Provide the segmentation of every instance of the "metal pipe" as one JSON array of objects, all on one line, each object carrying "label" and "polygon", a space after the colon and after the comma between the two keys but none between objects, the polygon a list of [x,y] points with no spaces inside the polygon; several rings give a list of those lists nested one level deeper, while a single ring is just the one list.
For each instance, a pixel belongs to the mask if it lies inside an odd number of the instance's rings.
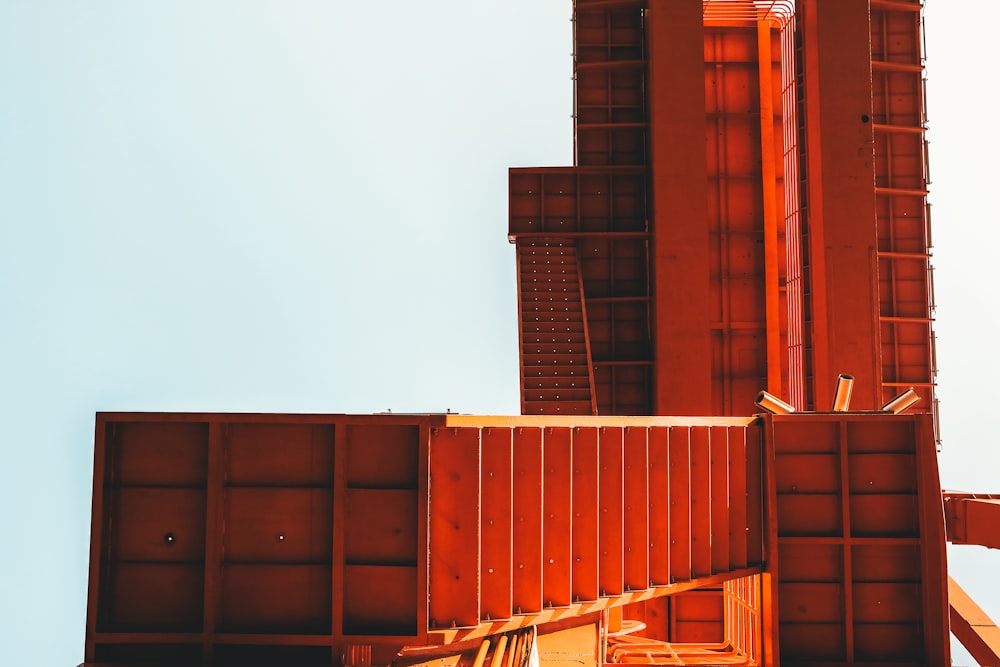
[{"label": "metal pipe", "polygon": [[854,382],[854,377],[850,375],[840,374],[837,381],[837,385],[833,401],[832,410],[835,412],[844,412],[848,411]]},{"label": "metal pipe", "polygon": [[795,408],[791,405],[785,402],[766,391],[762,390],[758,395],[754,403],[759,407],[774,414],[789,414],[795,412]]},{"label": "metal pipe", "polygon": [[920,397],[912,386],[905,391],[881,407],[881,411],[890,412],[894,414],[899,414],[920,400]]},{"label": "metal pipe", "polygon": [[515,632],[515,633],[511,635],[509,646],[505,656],[503,667],[519,667],[518,660],[518,652],[521,648],[519,641],[519,634]]},{"label": "metal pipe", "polygon": [[473,664],[473,667],[483,667],[488,652],[491,644],[490,639],[486,637],[482,642],[479,649]]},{"label": "metal pipe", "polygon": [[491,659],[490,667],[501,667],[503,663],[505,655],[505,651],[508,640],[507,635],[501,635],[497,643],[492,660]]}]

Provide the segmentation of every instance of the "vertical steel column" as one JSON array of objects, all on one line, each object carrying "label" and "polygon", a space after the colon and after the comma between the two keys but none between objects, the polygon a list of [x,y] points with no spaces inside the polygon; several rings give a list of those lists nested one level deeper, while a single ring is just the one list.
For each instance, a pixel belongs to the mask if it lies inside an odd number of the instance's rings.
[{"label": "vertical steel column", "polygon": [[880,339],[878,327],[874,149],[872,114],[872,82],[868,0],[800,0],[797,7],[803,52],[806,166],[806,191],[808,202],[809,255],[812,261],[811,284],[806,287],[812,301],[815,408],[826,409],[832,402],[833,380],[838,373],[850,373],[857,377],[852,408],[873,410],[880,405],[881,370],[879,360]]},{"label": "vertical steel column", "polygon": [[780,301],[778,250],[779,246],[778,231],[778,207],[777,162],[775,154],[775,132],[772,45],[772,28],[769,20],[760,20],[757,24],[759,77],[760,86],[761,140],[761,162],[763,198],[765,271],[765,302],[767,369],[767,387],[770,392],[783,397],[782,383]]},{"label": "vertical steel column", "polygon": [[655,380],[654,385],[654,413],[659,414],[708,414],[711,409],[712,374],[710,330],[709,249],[704,66],[703,7],[701,0],[651,0],[646,13],[649,58],[648,89],[652,194],[654,329]]}]

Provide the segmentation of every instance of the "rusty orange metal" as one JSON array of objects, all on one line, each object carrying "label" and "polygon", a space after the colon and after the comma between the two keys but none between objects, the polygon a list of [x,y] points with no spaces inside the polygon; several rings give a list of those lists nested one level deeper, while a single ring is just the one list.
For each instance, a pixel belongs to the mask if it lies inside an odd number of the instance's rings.
[{"label": "rusty orange metal", "polygon": [[[855,376],[854,409],[875,409],[910,386],[921,396],[917,411],[932,411],[935,405],[926,154],[920,3],[870,0],[774,2],[679,0],[671,2],[579,2],[575,3],[576,166],[510,170],[510,235],[522,258],[536,256],[540,266],[559,266],[558,274],[519,272],[522,331],[522,403],[532,414],[583,414],[588,397],[596,414],[752,414],[752,396],[763,387],[801,409],[829,409],[833,378],[844,371]],[[588,350],[589,383],[561,383],[559,404],[537,402],[552,395],[560,365]]]},{"label": "rusty orange metal", "polygon": [[[171,644],[209,657],[238,645],[297,646],[317,654],[376,637],[384,644],[421,644],[465,639],[669,594],[761,568],[762,534],[758,531],[731,545],[730,528],[763,511],[761,428],[753,419],[631,419],[427,416],[190,415],[142,413],[98,416],[88,660],[104,660],[124,645]],[[705,474],[705,483],[689,482],[691,474]]]},{"label": "rusty orange metal", "polygon": [[775,416],[771,418],[777,522],[777,559],[770,564],[777,576],[778,634],[782,659],[795,664],[888,661],[909,664],[948,664],[948,634],[944,531],[933,424],[929,415],[914,415],[902,420],[893,415],[863,417],[831,413]]},{"label": "rusty orange metal", "polygon": [[972,494],[952,492],[944,492],[944,503],[948,541],[958,544],[978,545],[1000,550],[1000,494]]},{"label": "rusty orange metal", "polygon": [[933,509],[939,499],[933,433],[928,415],[803,414],[749,418],[530,417],[175,414],[99,414],[95,458],[95,503],[87,645],[88,661],[140,660],[161,654],[232,660],[263,647],[275,655],[326,660],[365,645],[384,656],[402,647],[467,641],[532,625],[571,621],[617,607],[646,624],[650,637],[693,659],[703,650],[773,665],[776,648],[802,665],[814,660],[934,660],[943,655],[945,594],[936,575],[943,567],[944,517]]},{"label": "rusty orange metal", "polygon": [[[949,664],[948,617],[972,642],[984,640],[973,604],[947,588],[945,508],[948,540],[999,546],[996,498],[940,492],[938,471],[920,0],[575,0],[574,13],[575,165],[510,169],[508,239],[516,245],[522,416],[396,415],[279,415],[112,413],[98,415],[86,659],[91,665],[168,661],[182,665],[234,663],[525,667],[535,649],[545,664],[928,665]],[[911,387],[920,402],[897,413],[879,408]],[[760,390],[769,394],[786,414],[754,415]]]},{"label": "rusty orange metal", "polygon": [[952,631],[962,644],[980,665],[1000,664],[1000,629],[996,624],[974,601],[953,578],[948,577],[948,586],[950,605],[950,619]]}]

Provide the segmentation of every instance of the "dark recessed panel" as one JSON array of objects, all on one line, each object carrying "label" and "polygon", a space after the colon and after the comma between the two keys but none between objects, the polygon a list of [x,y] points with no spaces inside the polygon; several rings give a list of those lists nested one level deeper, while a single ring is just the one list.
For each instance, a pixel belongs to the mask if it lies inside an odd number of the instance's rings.
[{"label": "dark recessed panel", "polygon": [[330,633],[331,613],[331,570],[329,565],[259,565],[229,564],[222,567],[222,590],[220,631],[228,632],[310,634]]},{"label": "dark recessed panel", "polygon": [[332,550],[332,535],[333,493],[331,489],[299,488],[230,487],[225,491],[225,561],[230,562],[289,562],[330,563]]},{"label": "dark recessed panel", "polygon": [[419,434],[417,426],[375,425],[348,425],[347,430],[347,484],[356,488],[417,488],[419,443]]},{"label": "dark recessed panel", "polygon": [[202,625],[204,564],[117,563],[110,567],[107,595],[102,596],[100,604],[101,629],[105,631],[137,631],[160,632],[200,631]]},{"label": "dark recessed panel", "polygon": [[108,441],[111,458],[109,464],[112,482],[127,485],[201,486],[205,484],[207,476],[208,425],[204,423],[126,422],[108,425]]},{"label": "dark recessed panel", "polygon": [[225,425],[228,483],[238,485],[317,486],[333,486],[334,427],[330,425],[290,424],[231,424]]},{"label": "dark recessed panel", "polygon": [[345,547],[345,560],[350,564],[416,565],[417,559],[417,492],[413,490],[348,489],[346,506]]},{"label": "dark recessed panel", "polygon": [[347,635],[415,635],[417,631],[417,567],[373,566],[346,566],[343,596],[344,614],[343,633]]},{"label": "dark recessed panel", "polygon": [[113,560],[170,561],[201,562],[204,557],[206,491],[200,489],[174,488],[139,488],[116,488],[112,494],[113,516],[110,529],[112,547],[111,556]]}]

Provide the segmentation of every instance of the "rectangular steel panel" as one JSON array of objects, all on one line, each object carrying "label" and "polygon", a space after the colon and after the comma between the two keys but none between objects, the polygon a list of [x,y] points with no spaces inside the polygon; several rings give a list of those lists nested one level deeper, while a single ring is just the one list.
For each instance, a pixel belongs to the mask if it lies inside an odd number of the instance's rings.
[{"label": "rectangular steel panel", "polygon": [[573,553],[572,584],[574,600],[595,601],[600,598],[600,590],[598,573],[601,543],[599,539],[599,509],[597,499],[599,495],[599,466],[598,427],[578,427],[573,430],[572,458],[573,468]]},{"label": "rectangular steel panel", "polygon": [[691,562],[692,575],[694,578],[710,576],[712,568],[712,540],[713,536],[711,472],[710,457],[710,428],[691,428],[689,477],[690,481]]},{"label": "rectangular steel panel", "polygon": [[342,631],[344,635],[384,635],[397,636],[417,635],[422,631],[417,627],[418,609],[418,572],[416,567],[373,565],[347,565],[345,569],[343,599],[343,626]]},{"label": "rectangular steel panel", "polygon": [[512,494],[513,430],[509,428],[484,428],[482,432],[482,507],[481,528],[482,536],[481,559],[481,616],[485,619],[496,619],[509,618],[512,613],[512,518],[513,498]]},{"label": "rectangular steel panel", "polygon": [[746,566],[748,559],[748,549],[749,529],[748,518],[750,493],[748,489],[747,456],[747,429],[730,428],[727,439],[729,452],[730,531],[729,535],[730,553],[729,557],[731,568],[741,568]]},{"label": "rectangular steel panel", "polygon": [[114,423],[111,444],[113,448],[112,466],[109,472],[109,480],[125,485],[147,485],[196,486],[205,484],[207,472],[208,429],[205,423],[150,424],[139,422]]},{"label": "rectangular steel panel", "polygon": [[542,589],[545,606],[568,606],[572,601],[571,581],[572,561],[572,434],[571,428],[546,428],[543,432],[543,494]]},{"label": "rectangular steel panel", "polygon": [[429,584],[429,613],[433,623],[441,627],[478,625],[480,616],[479,592],[480,558],[480,515],[481,511],[480,470],[481,460],[479,432],[475,429],[435,428],[432,432],[430,445],[429,538],[431,549],[428,572]]},{"label": "rectangular steel panel", "polygon": [[376,423],[347,424],[347,484],[354,488],[416,488],[419,451],[419,435],[417,426],[391,423],[382,424]]},{"label": "rectangular steel panel", "polygon": [[600,566],[599,571],[601,595],[620,595],[624,589],[623,474],[623,460],[624,452],[623,429],[619,427],[600,427],[599,432],[600,486],[598,495],[599,503]]},{"label": "rectangular steel panel", "polygon": [[670,600],[671,618],[671,641],[680,643],[707,644],[721,644],[724,640],[724,604],[722,592],[718,590],[700,590],[672,596]]},{"label": "rectangular steel panel", "polygon": [[648,444],[649,462],[648,466],[649,486],[649,553],[650,585],[665,585],[670,583],[671,575],[671,517],[669,427],[654,427],[650,432]]},{"label": "rectangular steel panel", "polygon": [[205,510],[206,492],[200,489],[148,487],[113,488],[111,495],[114,511],[111,529],[112,543],[111,559],[118,561],[174,561],[201,562],[205,546]]},{"label": "rectangular steel panel", "polygon": [[542,520],[543,508],[542,483],[543,479],[542,428],[525,428],[514,429],[513,517],[513,605],[515,614],[537,612],[542,609],[542,547],[543,533]]},{"label": "rectangular steel panel", "polygon": [[252,488],[230,487],[224,493],[224,553],[227,562],[309,562],[330,564],[332,551],[332,527],[333,495],[331,489]]},{"label": "rectangular steel panel", "polygon": [[670,570],[670,581],[686,581],[692,578],[692,528],[691,495],[692,491],[691,470],[691,428],[671,428],[669,432],[669,490],[670,506],[669,510]]},{"label": "rectangular steel panel", "polygon": [[624,432],[624,577],[625,589],[634,591],[647,589],[650,583],[649,546],[650,533],[649,506],[650,501],[649,492],[648,447],[649,430],[639,428],[625,427]]},{"label": "rectangular steel panel", "polygon": [[[418,494],[416,489],[354,489],[348,488],[345,497],[344,557],[347,564],[416,565],[420,546],[417,539],[418,519]],[[324,533],[317,528],[313,535],[319,536]]]},{"label": "rectangular steel panel", "polygon": [[256,564],[227,564],[222,566],[222,588],[218,629],[223,632],[315,633],[329,633],[331,629],[330,569],[328,565]]},{"label": "rectangular steel panel", "polygon": [[241,424],[228,424],[225,430],[226,474],[228,483],[237,485],[332,486],[333,476],[334,434],[332,426],[326,425],[292,424]]},{"label": "rectangular steel panel", "polygon": [[105,575],[107,590],[101,601],[101,616],[98,622],[98,630],[109,632],[133,632],[137,631],[158,632],[200,631],[202,625],[203,567],[200,563],[135,563],[119,563]]}]

